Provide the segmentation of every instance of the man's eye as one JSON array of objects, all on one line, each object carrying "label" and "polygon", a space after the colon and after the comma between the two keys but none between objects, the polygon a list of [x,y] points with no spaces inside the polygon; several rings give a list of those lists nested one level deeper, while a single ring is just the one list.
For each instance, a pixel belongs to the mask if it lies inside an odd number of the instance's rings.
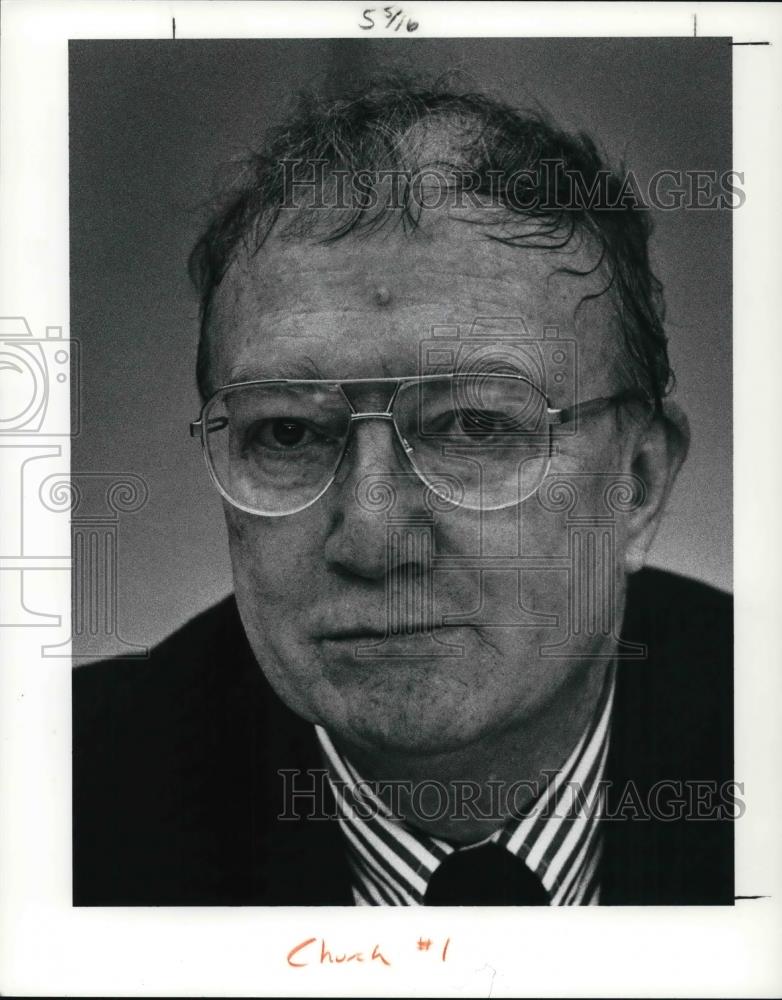
[{"label": "man's eye", "polygon": [[286,420],[275,420],[271,426],[271,434],[275,442],[280,445],[288,447],[295,446],[301,444],[305,437],[308,429],[302,424],[296,421]]},{"label": "man's eye", "polygon": [[507,418],[501,414],[486,410],[473,410],[462,410],[459,415],[459,424],[465,433],[472,436],[490,435],[507,427]]},{"label": "man's eye", "polygon": [[458,436],[465,435],[474,438],[491,435],[507,428],[507,417],[501,413],[474,409],[449,409],[436,414],[431,414],[426,418],[427,431],[438,434]]},{"label": "man's eye", "polygon": [[249,446],[258,446],[279,450],[299,448],[318,441],[320,437],[303,421],[285,418],[279,418],[272,420],[265,420],[254,425],[246,435],[246,441]]}]

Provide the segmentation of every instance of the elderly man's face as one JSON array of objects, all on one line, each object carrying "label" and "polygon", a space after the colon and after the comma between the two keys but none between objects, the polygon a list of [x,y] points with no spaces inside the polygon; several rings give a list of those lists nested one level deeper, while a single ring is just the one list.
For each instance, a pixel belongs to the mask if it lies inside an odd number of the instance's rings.
[{"label": "elderly man's face", "polygon": [[[238,606],[254,653],[273,687],[293,710],[356,747],[425,753],[449,752],[523,725],[563,694],[589,682],[589,673],[605,665],[612,641],[601,622],[570,637],[565,656],[543,648],[567,639],[572,580],[566,510],[540,502],[540,492],[514,507],[484,512],[457,507],[430,511],[388,421],[356,421],[351,442],[333,486],[316,503],[294,515],[270,518],[225,507]],[[326,247],[271,238],[259,254],[236,260],[216,293],[211,319],[212,387],[247,378],[314,377],[353,379],[419,375],[422,344],[436,327],[453,326],[467,336],[475,319],[511,339],[520,331],[519,317],[535,339],[551,326],[578,344],[578,399],[610,396],[628,385],[617,361],[621,351],[608,295],[585,301],[584,297],[603,288],[604,277],[564,274],[558,269],[589,266],[595,258],[582,251],[562,253],[512,248],[487,240],[476,227],[443,218],[410,235],[392,232],[361,240],[350,237]],[[580,516],[605,515],[603,474],[629,472],[631,450],[610,408],[559,440],[549,475],[577,475]],[[624,554],[630,531],[620,517],[615,523],[616,554],[607,556],[618,626],[623,604]],[[391,519],[412,539],[431,533],[434,568],[418,542],[389,549]],[[393,482],[397,500],[392,510],[365,501],[368,482]],[[353,398],[359,410],[383,410],[389,388],[363,387]],[[572,402],[574,371],[544,387],[554,407]],[[432,593],[435,631],[415,630],[422,594]],[[380,646],[392,614],[413,633]],[[507,357],[507,341],[498,335],[498,357]],[[374,645],[375,655],[359,655],[358,648]],[[517,556],[530,557],[520,574]]]}]

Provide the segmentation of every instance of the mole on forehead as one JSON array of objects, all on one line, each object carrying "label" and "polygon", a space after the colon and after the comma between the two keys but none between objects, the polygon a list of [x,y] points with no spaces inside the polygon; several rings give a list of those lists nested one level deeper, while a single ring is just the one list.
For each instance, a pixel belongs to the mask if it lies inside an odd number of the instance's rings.
[{"label": "mole on forehead", "polygon": [[390,305],[392,297],[391,292],[387,285],[381,284],[375,287],[373,291],[373,299],[376,305],[383,307]]}]

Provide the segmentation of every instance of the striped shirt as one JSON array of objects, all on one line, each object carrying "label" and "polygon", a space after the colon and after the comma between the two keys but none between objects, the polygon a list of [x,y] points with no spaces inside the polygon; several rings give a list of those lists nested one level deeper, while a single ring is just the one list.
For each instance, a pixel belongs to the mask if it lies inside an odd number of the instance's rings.
[{"label": "striped shirt", "polygon": [[[599,903],[598,871],[602,847],[599,819],[604,807],[604,775],[616,674],[612,666],[591,723],[558,773],[551,773],[541,792],[523,814],[510,817],[502,827],[480,843],[496,843],[520,859],[540,880],[549,897],[550,905],[591,905]],[[467,850],[478,845],[455,846],[442,839],[415,830],[393,814],[335,746],[322,726],[314,727],[324,756],[352,874],[352,888],[355,905],[422,905],[428,883],[443,860],[455,850]]]}]

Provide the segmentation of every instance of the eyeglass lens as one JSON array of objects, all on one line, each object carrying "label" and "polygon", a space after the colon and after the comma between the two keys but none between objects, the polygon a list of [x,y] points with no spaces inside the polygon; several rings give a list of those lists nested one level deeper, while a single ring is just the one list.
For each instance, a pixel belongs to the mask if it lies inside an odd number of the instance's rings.
[{"label": "eyeglass lens", "polygon": [[[437,495],[473,509],[494,509],[518,503],[535,491],[547,472],[550,454],[545,396],[527,381],[490,375],[435,379],[400,384],[392,409],[396,432],[415,471]],[[263,514],[288,514],[304,508],[330,485],[345,451],[351,427],[352,408],[339,385],[305,381],[228,387],[213,397],[204,414],[208,460],[215,480],[228,499],[244,509]]]}]

